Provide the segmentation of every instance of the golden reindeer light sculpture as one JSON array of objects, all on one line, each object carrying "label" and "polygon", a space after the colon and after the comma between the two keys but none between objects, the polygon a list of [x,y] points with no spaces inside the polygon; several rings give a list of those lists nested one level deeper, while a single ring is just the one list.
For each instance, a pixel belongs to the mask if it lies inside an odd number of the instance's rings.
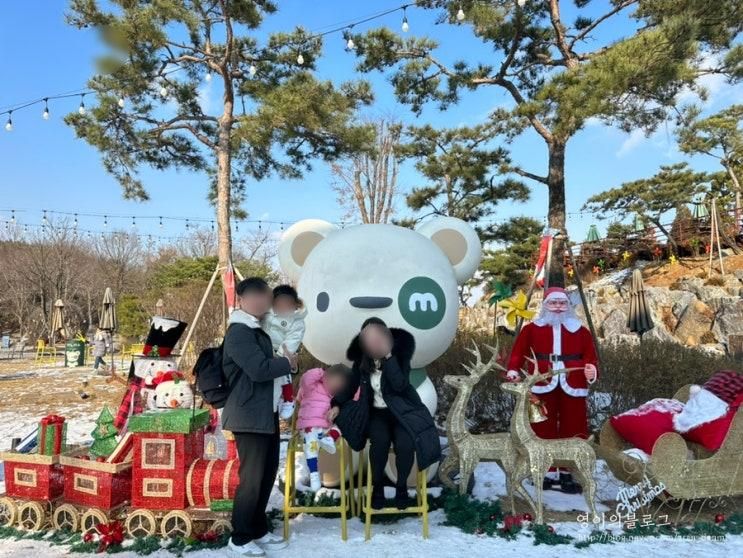
[{"label": "golden reindeer light sculpture", "polygon": [[439,476],[442,482],[451,488],[455,487],[451,477],[458,467],[460,474],[459,493],[466,494],[470,478],[481,460],[496,461],[506,474],[506,486],[512,512],[515,513],[511,478],[514,470],[516,453],[513,447],[510,433],[499,433],[478,435],[470,434],[465,422],[466,407],[474,387],[487,373],[495,368],[499,349],[485,345],[493,354],[487,362],[483,362],[478,346],[474,344],[474,349],[467,349],[475,358],[474,364],[462,364],[468,375],[447,375],[442,379],[457,390],[456,395],[446,419],[446,427],[450,449],[449,453],[439,469]]},{"label": "golden reindeer light sculpture", "polygon": [[[554,439],[543,439],[536,436],[530,424],[528,410],[531,387],[539,381],[548,380],[555,372],[551,371],[543,374],[525,374],[521,382],[504,382],[500,388],[515,395],[516,403],[511,422],[511,439],[517,454],[515,468],[512,481],[516,490],[525,497],[533,509],[536,522],[543,523],[543,492],[542,481],[551,466],[570,466],[583,488],[583,494],[588,507],[592,514],[592,518],[597,516],[595,505],[596,484],[593,476],[596,458],[595,453],[588,441],[580,438]],[[522,481],[531,477],[536,493],[536,502],[523,490]],[[534,364],[536,371],[536,358],[527,359]],[[561,370],[566,373],[576,369]]]}]

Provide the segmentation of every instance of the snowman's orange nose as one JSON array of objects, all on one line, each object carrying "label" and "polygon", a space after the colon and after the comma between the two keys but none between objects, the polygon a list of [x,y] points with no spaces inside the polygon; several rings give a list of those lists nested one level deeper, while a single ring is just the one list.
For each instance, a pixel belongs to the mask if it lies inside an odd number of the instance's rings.
[{"label": "snowman's orange nose", "polygon": [[168,404],[170,408],[175,408],[179,407],[179,401],[175,399],[171,399]]}]

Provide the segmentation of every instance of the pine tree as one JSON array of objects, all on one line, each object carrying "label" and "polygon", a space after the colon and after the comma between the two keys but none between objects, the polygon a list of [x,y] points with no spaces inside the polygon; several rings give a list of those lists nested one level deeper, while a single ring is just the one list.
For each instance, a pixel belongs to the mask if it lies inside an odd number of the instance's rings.
[{"label": "pine tree", "polygon": [[94,441],[90,449],[91,455],[98,457],[108,457],[114,450],[119,442],[116,440],[117,430],[114,425],[114,418],[106,405],[104,407],[96,421],[96,426],[91,434]]},{"label": "pine tree", "polygon": [[[385,27],[352,36],[362,71],[393,71],[390,77],[397,98],[419,114],[429,102],[444,110],[462,100],[465,91],[485,90],[497,103],[504,92],[512,104],[494,110],[485,121],[498,126],[506,143],[529,130],[543,141],[547,152],[541,157],[531,156],[530,167],[506,163],[507,170],[548,189],[548,226],[561,230],[565,228],[566,210],[565,160],[568,143],[591,120],[599,120],[627,131],[634,129],[653,130],[676,109],[678,94],[688,87],[696,88],[698,76],[716,72],[737,80],[743,76],[743,45],[735,43],[743,24],[740,0],[684,0],[616,0],[601,3],[584,0],[529,0],[520,3],[513,0],[422,0],[415,5],[437,12],[439,24],[470,26],[473,35],[484,44],[480,60],[468,46],[450,45],[461,53],[458,59],[447,59],[436,40],[426,37],[404,38]],[[549,284],[556,285],[564,282],[562,261],[563,243],[554,242]],[[713,52],[716,63],[709,64],[704,52]],[[575,153],[580,158],[590,153]]]},{"label": "pine tree", "polygon": [[[260,181],[273,173],[288,179],[299,179],[314,158],[331,160],[366,146],[372,139],[373,129],[353,123],[356,107],[371,101],[372,96],[367,82],[350,82],[338,86],[315,78],[312,73],[321,54],[322,40],[301,28],[270,34],[263,43],[259,38],[264,17],[277,11],[276,3],[268,0],[161,0],[154,2],[147,0],[72,0],[67,22],[77,27],[96,29],[112,52],[99,60],[100,73],[88,82],[97,103],[65,117],[78,136],[100,151],[105,169],[121,184],[125,198],[145,200],[149,196],[138,171],[147,166],[160,170],[172,168],[203,172],[212,180],[208,198],[215,204],[220,266],[232,260],[231,218],[245,216],[240,207],[248,180]],[[220,98],[213,103],[201,102],[200,87],[208,80]]]}]

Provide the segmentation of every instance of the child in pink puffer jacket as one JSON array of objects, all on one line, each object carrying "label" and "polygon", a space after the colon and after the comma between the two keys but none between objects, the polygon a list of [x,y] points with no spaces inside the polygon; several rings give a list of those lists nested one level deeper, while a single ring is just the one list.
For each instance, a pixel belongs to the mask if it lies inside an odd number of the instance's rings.
[{"label": "child in pink puffer jacket", "polygon": [[300,404],[297,421],[297,428],[301,431],[304,442],[304,453],[310,473],[310,485],[312,490],[316,492],[322,487],[318,469],[318,457],[320,448],[331,454],[335,454],[336,448],[335,444],[340,436],[340,432],[328,417],[333,396],[345,386],[350,371],[348,367],[342,364],[336,364],[325,369],[317,368],[306,371],[301,377],[299,390],[297,398]]}]

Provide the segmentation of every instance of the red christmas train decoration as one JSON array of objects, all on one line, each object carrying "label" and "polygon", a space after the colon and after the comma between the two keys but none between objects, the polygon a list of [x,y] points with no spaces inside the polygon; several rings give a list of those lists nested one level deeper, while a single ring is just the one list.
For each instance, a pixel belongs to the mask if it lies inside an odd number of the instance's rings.
[{"label": "red christmas train decoration", "polygon": [[[204,455],[205,435],[209,421],[208,410],[174,409],[142,413],[130,419],[127,432],[112,455],[106,461],[88,459],[87,448],[74,448],[63,453],[54,453],[64,449],[64,429],[58,427],[42,435],[62,436],[62,442],[56,441],[46,444],[52,453],[0,452],[5,468],[6,492],[0,496],[0,526],[16,526],[22,529],[35,531],[50,528],[94,533],[98,525],[121,520],[130,536],[137,537],[160,535],[166,538],[188,537],[197,532],[223,533],[230,530],[231,503],[237,487],[239,466],[233,446],[228,447],[228,459],[207,459]],[[40,443],[38,451],[47,451]]]}]

